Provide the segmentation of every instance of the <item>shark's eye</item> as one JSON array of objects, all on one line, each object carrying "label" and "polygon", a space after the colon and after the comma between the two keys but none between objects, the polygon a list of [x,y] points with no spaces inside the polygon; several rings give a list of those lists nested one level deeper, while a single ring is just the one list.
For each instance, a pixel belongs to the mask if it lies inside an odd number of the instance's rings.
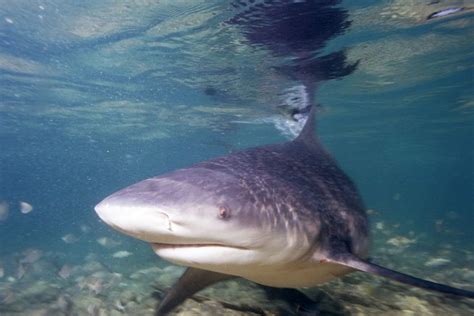
[{"label": "shark's eye", "polygon": [[230,218],[231,215],[231,211],[229,207],[221,204],[218,209],[218,217],[221,219],[226,219]]}]

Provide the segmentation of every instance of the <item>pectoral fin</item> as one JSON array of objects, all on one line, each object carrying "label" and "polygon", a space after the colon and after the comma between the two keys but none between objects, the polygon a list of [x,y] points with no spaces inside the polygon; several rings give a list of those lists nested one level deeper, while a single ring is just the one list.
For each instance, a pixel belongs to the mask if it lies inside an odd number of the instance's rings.
[{"label": "pectoral fin", "polygon": [[365,261],[351,254],[343,254],[333,258],[329,258],[328,261],[350,267],[354,269],[385,277],[402,283],[432,291],[449,294],[472,299],[474,298],[474,292],[472,291],[456,288],[446,285],[425,280],[399,272],[380,266],[370,262]]},{"label": "pectoral fin", "polygon": [[197,292],[215,283],[229,279],[234,278],[234,276],[193,268],[188,268],[167,293],[164,298],[160,303],[155,313],[155,316],[162,316],[167,314],[186,299],[190,297]]}]

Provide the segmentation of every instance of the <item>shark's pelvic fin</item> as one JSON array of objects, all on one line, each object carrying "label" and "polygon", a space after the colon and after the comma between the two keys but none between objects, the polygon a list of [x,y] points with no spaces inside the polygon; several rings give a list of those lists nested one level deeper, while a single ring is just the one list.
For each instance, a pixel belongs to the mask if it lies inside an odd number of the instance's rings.
[{"label": "shark's pelvic fin", "polygon": [[361,271],[385,277],[405,284],[437,292],[449,294],[472,299],[474,298],[474,292],[472,291],[455,288],[450,286],[421,279],[383,267],[363,260],[352,254],[347,254],[339,256],[334,259],[328,259],[328,262],[331,262],[339,264]]},{"label": "shark's pelvic fin", "polygon": [[155,316],[160,316],[165,315],[179,305],[186,299],[190,297],[197,292],[215,283],[229,279],[234,278],[234,276],[219,273],[210,271],[193,268],[187,268],[186,270],[180,278],[166,294],[164,298],[158,306],[155,312]]},{"label": "shark's pelvic fin", "polygon": [[318,305],[318,302],[311,300],[307,295],[296,289],[290,288],[278,288],[261,285],[259,285],[265,292],[268,298],[272,300],[280,300],[285,301],[296,311],[296,315],[301,316],[316,316],[321,315]]}]

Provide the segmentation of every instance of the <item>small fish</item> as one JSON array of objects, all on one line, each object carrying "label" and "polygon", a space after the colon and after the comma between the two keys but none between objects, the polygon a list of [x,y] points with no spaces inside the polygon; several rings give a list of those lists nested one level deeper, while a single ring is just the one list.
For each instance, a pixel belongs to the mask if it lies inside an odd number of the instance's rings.
[{"label": "small fish", "polygon": [[59,296],[57,300],[54,304],[53,306],[57,309],[61,311],[66,315],[70,315],[71,314],[70,311],[72,307],[72,300],[70,296],[66,294],[63,294]]},{"label": "small fish", "polygon": [[5,271],[3,266],[0,262],[0,278],[3,278],[5,275]]},{"label": "small fish", "polygon": [[114,305],[114,306],[118,311],[123,312],[125,311],[125,307],[120,300],[116,300],[115,304]]},{"label": "small fish", "polygon": [[71,244],[76,242],[79,241],[79,238],[73,234],[68,234],[62,237],[60,238],[66,243]]},{"label": "small fish", "polygon": [[77,281],[77,285],[81,291],[82,290],[86,289],[90,292],[88,293],[100,294],[104,288],[104,284],[102,279],[97,277],[88,277],[86,278],[81,278]]},{"label": "small fish", "polygon": [[372,209],[368,209],[367,208],[366,213],[371,216],[380,215],[380,212]]},{"label": "small fish", "polygon": [[100,310],[98,305],[93,304],[89,304],[87,307],[87,311],[89,315],[93,316],[97,316],[100,315]]},{"label": "small fish", "polygon": [[98,278],[95,278],[86,284],[86,286],[90,292],[95,294],[96,295],[100,294],[104,288],[103,282],[102,280]]},{"label": "small fish", "polygon": [[396,236],[398,237],[394,237],[388,240],[386,243],[397,247],[402,247],[400,248],[406,247],[416,242],[416,240],[415,239],[411,239],[401,236]]},{"label": "small fish", "polygon": [[82,290],[87,286],[87,279],[83,277],[79,277],[76,281],[78,282],[76,284],[79,289]]},{"label": "small fish", "polygon": [[465,9],[462,7],[450,7],[433,13],[428,16],[427,19],[428,20],[436,18],[443,17],[459,12],[463,11]]},{"label": "small fish", "polygon": [[69,278],[71,274],[73,269],[70,265],[66,264],[61,267],[61,268],[58,272],[58,277],[59,275],[62,279],[66,279]]},{"label": "small fish", "polygon": [[446,213],[446,217],[450,220],[455,220],[459,219],[459,214],[457,212],[453,211],[450,211]]},{"label": "small fish", "polygon": [[442,219],[438,219],[434,221],[436,222],[434,224],[435,228],[435,230],[438,234],[439,233],[443,232],[444,228],[444,220]]},{"label": "small fish", "polygon": [[16,296],[14,292],[8,289],[5,291],[0,292],[0,303],[5,304],[7,305],[12,303],[15,302],[16,298]]},{"label": "small fish", "polygon": [[26,265],[22,263],[19,263],[18,266],[16,275],[17,277],[17,279],[22,279],[26,273]]},{"label": "small fish", "polygon": [[98,243],[102,246],[106,247],[107,248],[112,248],[120,245],[122,243],[117,241],[111,239],[111,238],[106,237],[102,237],[97,239],[97,243]]},{"label": "small fish", "polygon": [[89,233],[91,229],[90,226],[83,224],[81,224],[80,227],[81,232],[84,233]]},{"label": "small fish", "polygon": [[30,204],[26,202],[20,201],[19,204],[20,209],[21,213],[26,214],[30,213],[33,209],[33,206]]},{"label": "small fish", "polygon": [[3,221],[4,221],[8,218],[9,212],[9,204],[5,201],[0,201],[0,222]]},{"label": "small fish", "polygon": [[428,260],[424,265],[428,267],[438,267],[443,266],[451,262],[451,260],[443,258],[432,258]]},{"label": "small fish", "polygon": [[128,257],[132,255],[133,255],[133,253],[126,251],[122,251],[124,250],[120,251],[119,251],[113,254],[112,257],[117,258],[123,258]]},{"label": "small fish", "polygon": [[30,248],[22,252],[24,253],[21,253],[25,256],[18,262],[23,263],[31,264],[37,261],[41,258],[42,254],[41,250]]}]

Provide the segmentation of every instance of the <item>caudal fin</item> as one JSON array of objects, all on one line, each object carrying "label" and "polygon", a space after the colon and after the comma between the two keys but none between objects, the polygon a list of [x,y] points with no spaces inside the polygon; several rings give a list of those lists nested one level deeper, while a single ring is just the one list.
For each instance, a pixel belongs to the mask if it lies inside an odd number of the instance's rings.
[{"label": "caudal fin", "polygon": [[329,261],[343,265],[358,270],[381,276],[406,284],[425,289],[438,292],[474,299],[474,292],[472,291],[455,288],[450,286],[429,281],[418,278],[383,267],[363,260],[353,255],[349,254],[336,259],[329,259]]}]

